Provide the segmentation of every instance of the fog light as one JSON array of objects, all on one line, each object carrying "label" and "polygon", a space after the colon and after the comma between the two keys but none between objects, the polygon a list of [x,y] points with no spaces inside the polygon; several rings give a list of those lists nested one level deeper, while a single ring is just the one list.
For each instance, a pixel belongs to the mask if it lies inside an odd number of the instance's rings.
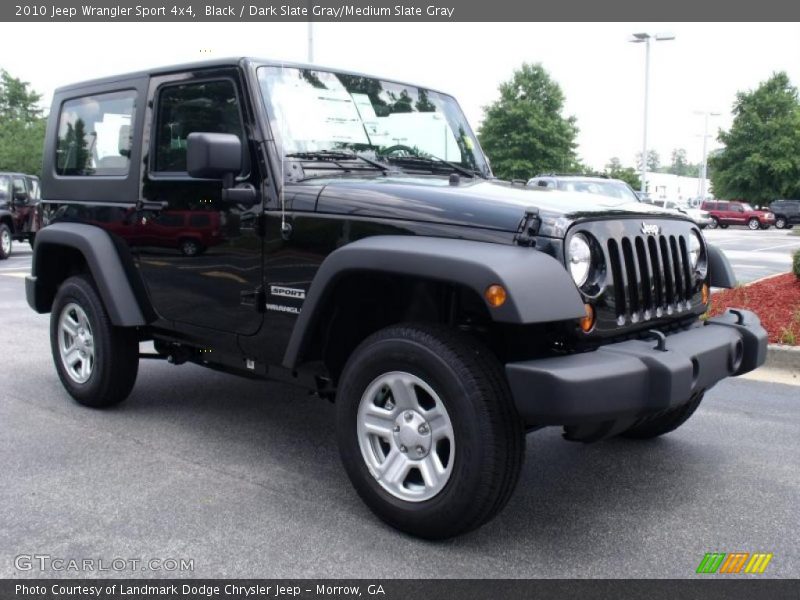
[{"label": "fog light", "polygon": [[488,287],[485,292],[485,298],[489,305],[495,308],[502,306],[505,302],[507,298],[506,290],[500,285],[495,284]]},{"label": "fog light", "polygon": [[590,304],[585,304],[585,310],[586,316],[580,319],[579,323],[581,328],[584,333],[589,333],[593,329],[595,322],[595,312],[593,308]]},{"label": "fog light", "polygon": [[701,291],[701,300],[704,305],[709,303],[709,288],[708,284],[704,283],[702,286]]}]

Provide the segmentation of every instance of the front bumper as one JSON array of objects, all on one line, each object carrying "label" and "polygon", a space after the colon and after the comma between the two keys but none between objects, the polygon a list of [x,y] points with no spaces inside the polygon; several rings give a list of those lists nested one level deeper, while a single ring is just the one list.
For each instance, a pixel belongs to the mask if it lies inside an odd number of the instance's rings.
[{"label": "front bumper", "polygon": [[656,340],[632,340],[603,346],[592,352],[510,363],[505,366],[507,377],[518,412],[527,425],[574,425],[645,416],[685,404],[696,394],[709,389],[722,379],[751,371],[766,362],[767,334],[754,313],[743,311],[730,311],[719,317],[708,320],[701,326],[667,336],[664,349],[658,349]]}]

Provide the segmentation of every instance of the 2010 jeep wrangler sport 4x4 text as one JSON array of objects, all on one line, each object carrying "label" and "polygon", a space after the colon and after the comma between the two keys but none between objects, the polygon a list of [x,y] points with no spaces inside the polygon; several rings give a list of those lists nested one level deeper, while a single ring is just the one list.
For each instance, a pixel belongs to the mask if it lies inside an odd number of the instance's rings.
[{"label": "2010 jeep wrangler sport 4x4 text", "polygon": [[126,399],[136,380],[141,342],[151,340],[158,357],[307,386],[335,403],[338,444],[344,467],[361,498],[381,518],[397,528],[429,539],[453,536],[486,524],[506,503],[520,474],[526,432],[552,425],[564,427],[566,439],[589,442],[615,435],[647,439],[675,430],[697,409],[705,392],[723,378],[751,371],[765,361],[766,335],[755,315],[741,310],[703,321],[710,286],[729,287],[736,283],[724,254],[706,242],[691,220],[646,204],[529,188],[496,180],[456,100],[441,92],[364,75],[247,59],[232,59],[166,68],[81,83],[56,90],[48,124],[42,190],[45,211],[25,292],[33,310],[51,313],[51,346],[57,372],[67,391],[81,404],[104,408]]}]

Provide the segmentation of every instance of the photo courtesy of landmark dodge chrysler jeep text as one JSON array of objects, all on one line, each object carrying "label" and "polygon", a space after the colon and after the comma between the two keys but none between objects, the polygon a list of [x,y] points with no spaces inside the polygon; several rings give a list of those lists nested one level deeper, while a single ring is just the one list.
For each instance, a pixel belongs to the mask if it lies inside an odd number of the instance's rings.
[{"label": "photo courtesy of landmark dodge chrysler jeep text", "polygon": [[[56,370],[67,391],[81,404],[101,408],[125,400],[135,383],[140,356],[139,341],[152,340],[157,355],[175,364],[190,362],[237,374],[300,384],[335,402],[338,444],[343,464],[359,495],[378,516],[397,528],[427,538],[446,538],[481,526],[501,510],[515,488],[524,455],[525,433],[546,426],[563,426],[566,439],[589,442],[616,435],[648,439],[676,429],[697,409],[705,392],[722,379],[753,370],[765,361],[766,335],[754,314],[738,310],[704,321],[710,286],[731,287],[736,283],[725,256],[706,241],[690,218],[643,203],[514,185],[494,179],[480,146],[455,99],[439,91],[353,73],[249,59],[233,59],[156,69],[67,86],[56,91],[47,127],[42,184],[44,226],[37,235],[27,298],[34,311],[51,313],[51,344]],[[203,241],[187,252],[181,236]]]}]

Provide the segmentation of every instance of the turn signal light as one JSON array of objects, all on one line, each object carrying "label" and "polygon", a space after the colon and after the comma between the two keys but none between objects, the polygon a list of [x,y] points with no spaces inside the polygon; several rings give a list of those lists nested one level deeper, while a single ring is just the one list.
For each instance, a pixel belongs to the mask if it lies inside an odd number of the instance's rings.
[{"label": "turn signal light", "polygon": [[703,304],[708,304],[709,300],[709,288],[708,284],[704,283],[702,286],[701,291],[701,299]]},{"label": "turn signal light", "polygon": [[485,298],[489,305],[495,308],[502,306],[505,302],[507,298],[507,294],[505,289],[501,285],[493,284],[488,287],[485,291]]},{"label": "turn signal light", "polygon": [[580,319],[579,323],[581,328],[584,333],[589,333],[593,328],[595,324],[595,312],[593,308],[589,303],[584,305],[586,316]]}]

